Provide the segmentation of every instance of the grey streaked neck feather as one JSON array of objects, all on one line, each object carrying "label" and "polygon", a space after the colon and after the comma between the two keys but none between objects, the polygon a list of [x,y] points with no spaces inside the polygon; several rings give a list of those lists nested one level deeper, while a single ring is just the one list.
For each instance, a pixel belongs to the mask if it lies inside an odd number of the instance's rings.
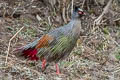
[{"label": "grey streaked neck feather", "polygon": [[80,19],[80,15],[76,12],[73,12],[71,19],[74,20],[74,19],[78,19],[79,20]]}]

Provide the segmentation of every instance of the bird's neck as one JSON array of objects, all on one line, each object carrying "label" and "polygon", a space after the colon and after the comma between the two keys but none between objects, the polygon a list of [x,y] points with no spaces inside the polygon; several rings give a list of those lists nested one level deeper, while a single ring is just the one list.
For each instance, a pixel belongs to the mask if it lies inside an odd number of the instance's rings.
[{"label": "bird's neck", "polygon": [[72,17],[71,20],[78,20],[78,21],[82,19],[79,17]]},{"label": "bird's neck", "polygon": [[73,22],[71,23],[73,23],[72,30],[74,36],[78,36],[79,37],[81,30],[81,20],[79,19],[72,19]]}]

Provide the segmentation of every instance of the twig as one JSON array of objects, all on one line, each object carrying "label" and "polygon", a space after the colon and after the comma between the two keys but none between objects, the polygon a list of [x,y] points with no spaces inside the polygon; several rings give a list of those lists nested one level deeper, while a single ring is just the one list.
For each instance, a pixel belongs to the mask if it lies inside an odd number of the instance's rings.
[{"label": "twig", "polygon": [[[70,4],[67,6],[66,14],[67,20],[70,21],[69,12],[69,8],[71,7]],[[72,11],[71,14],[72,16]]]},{"label": "twig", "polygon": [[10,49],[11,42],[17,35],[24,27],[24,26],[21,28],[20,29],[9,41],[8,50],[6,57],[5,65],[7,65],[7,62]]},{"label": "twig", "polygon": [[84,6],[86,0],[83,0],[82,6],[82,10]]},{"label": "twig", "polygon": [[113,72],[115,73],[120,72],[120,67],[117,67]]},{"label": "twig", "polygon": [[94,0],[97,6],[100,8],[100,7],[98,3],[98,1]]},{"label": "twig", "polygon": [[11,16],[12,18],[15,13],[19,8],[21,4],[19,2],[17,9],[16,7]]},{"label": "twig", "polygon": [[72,0],[71,5],[71,16],[73,12],[73,10],[74,0]]},{"label": "twig", "polygon": [[39,72],[36,70],[30,68],[31,71],[37,74],[38,74],[39,77],[41,75],[40,72]]},{"label": "twig", "polygon": [[67,21],[65,15],[65,7],[64,7],[62,12],[62,16],[65,23],[67,23]]},{"label": "twig", "polygon": [[[5,69],[9,67],[10,66],[6,66],[2,67],[0,65],[0,69]],[[6,56],[0,55],[0,58],[6,58]],[[13,60],[9,57],[7,58],[11,61]]]},{"label": "twig", "polygon": [[109,0],[109,1],[105,7],[104,10],[100,16],[96,19],[95,18],[94,25],[92,26],[99,25],[103,17],[109,10],[109,8],[113,0]]},{"label": "twig", "polygon": [[115,22],[120,21],[120,18],[118,18],[113,21]]},{"label": "twig", "polygon": [[50,27],[52,24],[50,18],[50,16],[48,16],[48,20]]},{"label": "twig", "polygon": [[26,70],[30,70],[40,76],[41,75],[40,72],[39,72],[36,70],[30,68],[24,67],[26,68],[17,68],[20,70],[25,72]]}]

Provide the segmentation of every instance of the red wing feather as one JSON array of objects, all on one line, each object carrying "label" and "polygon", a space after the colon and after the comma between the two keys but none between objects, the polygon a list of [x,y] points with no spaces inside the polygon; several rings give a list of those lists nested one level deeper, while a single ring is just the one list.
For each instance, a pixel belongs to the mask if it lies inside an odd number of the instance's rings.
[{"label": "red wing feather", "polygon": [[[25,58],[29,58],[31,60],[38,60],[38,57],[36,55],[38,51],[37,50],[41,48],[49,45],[49,41],[50,43],[52,39],[53,41],[53,37],[52,37],[48,35],[46,35],[42,36],[42,37],[38,42],[36,46],[32,48],[31,47],[22,51],[23,54],[21,55],[25,57]],[[31,45],[32,45],[32,44],[31,43]]]}]

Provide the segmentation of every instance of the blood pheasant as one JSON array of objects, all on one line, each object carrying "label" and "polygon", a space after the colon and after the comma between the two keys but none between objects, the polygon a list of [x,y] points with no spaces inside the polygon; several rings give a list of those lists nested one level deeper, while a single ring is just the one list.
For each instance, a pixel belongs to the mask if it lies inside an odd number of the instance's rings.
[{"label": "blood pheasant", "polygon": [[42,69],[44,69],[46,65],[46,62],[50,63],[51,62],[55,62],[56,64],[56,73],[58,74],[60,73],[59,68],[57,64],[58,61],[62,60],[67,57],[68,57],[70,53],[76,44],[77,39],[78,40],[81,30],[81,18],[84,14],[83,10],[77,7],[75,7],[73,11],[72,18],[70,22],[66,25],[63,26],[50,31],[50,32],[44,35],[38,39],[33,42],[18,49],[17,50],[17,51],[22,53],[21,55],[31,60],[38,60],[38,59],[42,60]]}]

